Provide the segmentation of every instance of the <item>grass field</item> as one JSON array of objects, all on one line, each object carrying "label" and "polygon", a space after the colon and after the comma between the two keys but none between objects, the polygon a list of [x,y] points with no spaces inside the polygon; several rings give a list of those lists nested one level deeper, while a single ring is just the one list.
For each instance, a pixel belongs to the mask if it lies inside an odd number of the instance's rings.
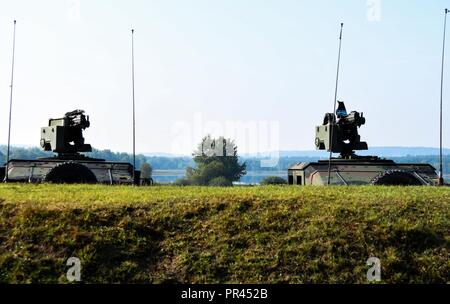
[{"label": "grass field", "polygon": [[166,186],[154,187],[124,187],[69,185],[24,185],[2,184],[0,188],[0,282],[40,283],[66,282],[66,262],[69,257],[79,257],[82,267],[81,275],[82,282],[205,283],[366,283],[367,259],[374,256],[381,259],[381,283],[450,283],[450,188],[414,187],[247,187],[221,188],[191,187],[182,188]]}]

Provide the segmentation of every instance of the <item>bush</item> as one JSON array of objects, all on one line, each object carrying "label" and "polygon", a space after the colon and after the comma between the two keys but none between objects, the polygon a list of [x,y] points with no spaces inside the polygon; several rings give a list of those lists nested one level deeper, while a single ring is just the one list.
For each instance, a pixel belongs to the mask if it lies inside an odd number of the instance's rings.
[{"label": "bush", "polygon": [[210,186],[223,187],[228,187],[232,186],[232,182],[225,178],[226,177],[221,176],[219,177],[218,177],[211,179],[208,185]]},{"label": "bush", "polygon": [[231,186],[233,181],[238,181],[242,176],[246,174],[246,163],[239,163],[239,159],[237,153],[237,147],[232,140],[221,137],[215,139],[208,136],[203,138],[197,149],[193,154],[193,160],[196,164],[195,168],[189,166],[186,170],[186,178],[190,181],[192,185],[199,185],[204,186],[208,185],[225,186]]},{"label": "bush", "polygon": [[177,186],[188,186],[192,185],[192,181],[186,178],[180,178],[176,180],[173,184]]},{"label": "bush", "polygon": [[216,178],[222,177],[225,178],[224,176],[226,171],[224,164],[221,162],[216,160],[206,164],[202,165],[197,175],[198,179],[198,183],[201,185],[205,185],[210,184],[210,182]]},{"label": "bush", "polygon": [[153,169],[149,163],[145,162],[141,165],[140,169],[141,173],[140,177],[143,179],[149,179],[151,178]]},{"label": "bush", "polygon": [[287,184],[287,181],[284,179],[280,177],[276,176],[267,176],[269,177],[265,177],[261,182],[261,185],[282,185]]}]

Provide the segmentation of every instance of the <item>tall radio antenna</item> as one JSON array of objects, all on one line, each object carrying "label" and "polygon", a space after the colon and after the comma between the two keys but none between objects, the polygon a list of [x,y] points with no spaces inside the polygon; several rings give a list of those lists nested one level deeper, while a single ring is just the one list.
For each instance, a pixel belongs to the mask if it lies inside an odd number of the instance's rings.
[{"label": "tall radio antenna", "polygon": [[12,110],[13,88],[14,70],[15,48],[16,24],[16,20],[14,20],[13,44],[12,57],[11,79],[10,86],[10,94],[9,115],[9,121],[8,134],[7,149],[6,164],[5,173],[5,177],[4,181],[7,182],[9,177],[8,174],[9,169],[10,151],[10,146],[11,124]]},{"label": "tall radio antenna", "polygon": [[[336,77],[335,92],[333,110],[333,114],[334,116],[336,111],[337,95],[338,89],[339,75],[340,67],[341,49],[342,41],[343,27],[344,23],[341,23],[341,26],[339,40],[339,48],[338,53],[337,70]],[[327,185],[330,185],[331,175],[331,163],[333,147],[332,148],[333,142],[333,123],[335,122],[331,122],[330,125],[330,131],[331,135],[330,142],[330,149],[328,165],[328,178]]]},{"label": "tall radio antenna", "polygon": [[131,30],[132,46],[132,108],[133,116],[132,114],[133,132],[133,182],[135,182],[136,163],[135,144],[135,81],[134,60],[134,29]]},{"label": "tall radio antenna", "polygon": [[446,24],[448,9],[445,9],[444,23],[443,40],[442,56],[441,77],[440,99],[440,154],[439,167],[440,165],[439,185],[443,185],[444,184],[443,173],[443,91],[444,69],[445,50],[446,34]]}]

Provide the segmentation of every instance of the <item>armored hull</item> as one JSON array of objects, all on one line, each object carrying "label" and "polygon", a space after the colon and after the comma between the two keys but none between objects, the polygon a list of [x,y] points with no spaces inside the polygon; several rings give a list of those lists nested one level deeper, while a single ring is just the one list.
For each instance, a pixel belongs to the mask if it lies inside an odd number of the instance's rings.
[{"label": "armored hull", "polygon": [[122,162],[110,162],[88,158],[81,160],[54,159],[50,158],[48,159],[26,160],[11,160],[8,164],[8,182],[22,182],[39,183],[43,182],[58,183],[92,183],[115,184],[133,184],[133,167],[131,164]]},{"label": "armored hull", "polygon": [[[331,163],[330,180],[330,185],[437,185],[439,178],[434,167],[429,164],[398,164],[391,160],[375,159],[369,159],[365,160],[357,159],[332,159]],[[329,160],[322,160],[317,162],[303,163],[299,163],[289,168],[288,173],[288,180],[291,185],[328,185],[328,178]]]}]

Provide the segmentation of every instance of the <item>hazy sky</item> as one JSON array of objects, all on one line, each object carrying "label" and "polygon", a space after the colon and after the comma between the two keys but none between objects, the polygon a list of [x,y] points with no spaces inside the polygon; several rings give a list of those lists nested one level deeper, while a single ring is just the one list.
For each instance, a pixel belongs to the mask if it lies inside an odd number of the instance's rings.
[{"label": "hazy sky", "polygon": [[[345,1],[305,0],[218,0],[102,1],[98,0],[12,1],[1,0],[0,5],[0,142],[6,144],[13,21],[17,18],[16,59],[12,135],[12,144],[39,145],[40,126],[45,126],[49,117],[60,117],[66,112],[81,107],[91,116],[91,127],[86,132],[87,142],[98,148],[108,148],[114,151],[131,151],[131,28],[135,28],[137,134],[137,152],[190,153],[201,137],[208,132],[233,136],[245,152],[280,150],[314,150],[314,126],[322,122],[324,113],[332,110],[339,29],[339,22],[345,22],[340,84],[338,99],[346,101],[347,109],[363,111],[368,123],[361,130],[361,135],[372,146],[438,146],[438,116],[440,67],[442,40],[443,10],[450,2],[438,0],[349,0]],[[444,126],[444,146],[450,146],[449,116],[450,108],[450,48],[449,44],[445,89],[444,114],[447,120]]]}]

